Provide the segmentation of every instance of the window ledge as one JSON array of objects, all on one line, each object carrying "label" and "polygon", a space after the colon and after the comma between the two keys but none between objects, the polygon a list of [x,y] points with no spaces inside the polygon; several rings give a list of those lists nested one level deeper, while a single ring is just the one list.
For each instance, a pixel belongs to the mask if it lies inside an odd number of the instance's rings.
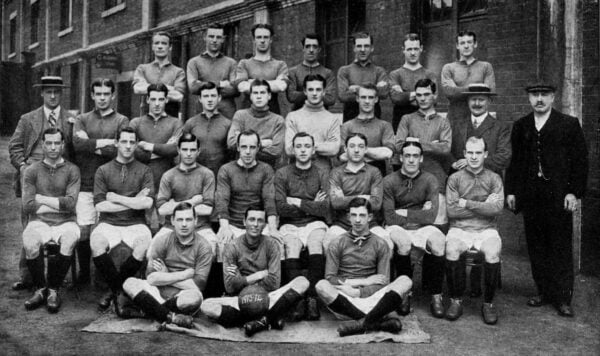
[{"label": "window ledge", "polygon": [[30,44],[28,47],[28,49],[33,49],[39,47],[40,43],[39,45],[39,42],[37,42]]},{"label": "window ledge", "polygon": [[10,53],[7,58],[10,59],[15,58],[16,56],[16,52],[12,52],[14,53]]},{"label": "window ledge", "polygon": [[72,32],[73,32],[73,27],[71,26],[67,28],[58,32],[58,37],[62,37]]},{"label": "window ledge", "polygon": [[124,10],[126,8],[126,4],[127,3],[123,2],[111,8],[106,10],[101,13],[101,17],[103,18],[107,17]]}]

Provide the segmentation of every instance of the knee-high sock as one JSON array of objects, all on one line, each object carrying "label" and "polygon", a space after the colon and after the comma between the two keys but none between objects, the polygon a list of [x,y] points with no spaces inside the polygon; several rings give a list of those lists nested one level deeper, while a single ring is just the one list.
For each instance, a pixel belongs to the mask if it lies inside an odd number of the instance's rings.
[{"label": "knee-high sock", "polygon": [[121,266],[120,270],[120,274],[121,282],[122,283],[128,278],[134,276],[139,270],[142,264],[142,261],[139,261],[132,256],[134,255],[130,255],[123,263]]},{"label": "knee-high sock", "polygon": [[209,274],[205,289],[203,293],[205,298],[221,297],[225,291],[224,287],[222,263],[213,262]]},{"label": "knee-high sock", "polygon": [[322,254],[310,254],[308,258],[308,278],[310,285],[307,291],[307,295],[311,297],[316,297],[315,285],[322,279],[324,278],[324,271],[325,263],[324,258]]},{"label": "knee-high sock", "polygon": [[487,261],[484,265],[484,285],[485,283],[484,302],[487,303],[491,303],[495,295],[495,291],[498,284],[498,278],[500,263],[487,263]]},{"label": "knee-high sock", "polygon": [[110,289],[115,293],[119,292],[122,288],[122,279],[114,264],[110,256],[106,253],[93,258],[93,260],[97,270],[102,274]]},{"label": "knee-high sock", "polygon": [[302,275],[301,272],[302,267],[299,258],[293,259],[287,259],[282,262],[282,271],[284,283],[289,283],[295,278]]},{"label": "knee-high sock", "polygon": [[182,313],[180,309],[178,308],[177,303],[177,296],[170,298],[163,303],[163,304],[166,308],[172,312],[177,313]]},{"label": "knee-high sock", "polygon": [[446,261],[446,276],[448,284],[449,292],[451,298],[461,298],[463,294],[465,289],[466,279],[466,269],[465,264],[463,259],[459,259],[458,261]]},{"label": "knee-high sock", "polygon": [[145,291],[140,291],[133,299],[134,303],[140,307],[146,314],[152,316],[156,320],[160,322],[164,322],[168,320],[169,309],[164,305],[160,303],[151,295]]},{"label": "knee-high sock", "polygon": [[27,267],[31,276],[34,287],[37,289],[46,287],[46,280],[44,270],[44,257],[41,252],[35,259],[27,259],[26,262]]},{"label": "knee-high sock", "polygon": [[298,302],[302,299],[302,295],[290,288],[282,295],[268,311],[266,315],[269,321],[274,321],[283,317],[285,313],[295,307]]},{"label": "knee-high sock", "polygon": [[216,322],[221,325],[227,328],[237,326],[244,322],[244,319],[241,312],[237,309],[230,306],[223,305],[221,311],[221,313]]},{"label": "knee-high sock", "polygon": [[341,294],[339,294],[334,301],[330,304],[328,306],[331,310],[339,314],[345,315],[353,319],[357,320],[362,318],[366,315],[350,302],[346,297]]},{"label": "knee-high sock", "polygon": [[395,254],[393,257],[394,264],[396,269],[396,273],[397,277],[404,275],[405,275],[412,279],[413,275],[413,271],[410,254],[406,256]]},{"label": "knee-high sock", "polygon": [[56,260],[53,264],[49,264],[48,273],[48,287],[52,289],[59,289],[70,267],[71,257],[59,254],[54,257]]},{"label": "knee-high sock", "polygon": [[381,320],[384,316],[400,307],[402,300],[401,296],[393,290],[390,290],[384,294],[384,295],[378,302],[374,307],[365,317],[364,324],[368,326],[373,324]]},{"label": "knee-high sock", "polygon": [[82,226],[81,231],[81,236],[79,241],[77,244],[77,255],[79,263],[79,275],[85,279],[89,279],[90,273],[90,260],[91,256],[90,239],[89,241],[91,227],[89,226]]},{"label": "knee-high sock", "polygon": [[[433,295],[442,293],[443,284],[444,278],[444,268],[445,258],[442,256],[437,256],[429,254],[425,254],[423,258],[423,281],[422,283],[427,285],[427,291]],[[425,272],[427,269],[427,275]]]}]

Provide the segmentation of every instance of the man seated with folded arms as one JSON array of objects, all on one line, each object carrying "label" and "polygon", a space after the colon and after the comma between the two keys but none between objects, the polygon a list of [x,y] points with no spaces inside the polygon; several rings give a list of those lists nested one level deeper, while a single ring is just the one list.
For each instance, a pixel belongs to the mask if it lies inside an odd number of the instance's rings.
[{"label": "man seated with folded arms", "polygon": [[162,323],[172,323],[182,327],[191,328],[193,320],[192,316],[198,311],[202,302],[202,292],[205,288],[213,257],[209,243],[200,235],[195,233],[196,221],[196,213],[193,205],[187,202],[181,202],[174,207],[170,220],[174,229],[165,234],[155,236],[148,252],[148,262],[145,279],[130,277],[123,283],[123,289],[136,305],[141,308],[144,314]]},{"label": "man seated with folded arms", "polygon": [[[270,329],[282,329],[284,325],[283,318],[288,311],[292,310],[302,298],[309,286],[309,282],[305,277],[299,276],[280,289],[281,273],[281,253],[277,242],[270,237],[262,234],[266,221],[266,213],[264,208],[258,205],[254,205],[247,208],[244,218],[244,224],[247,230],[244,234],[225,247],[223,270],[226,291],[229,297],[215,298],[206,299],[201,306],[201,311],[210,318],[224,327],[231,327],[243,325],[246,336],[251,336],[260,331]],[[240,310],[237,296],[245,287],[256,284],[269,292],[269,307],[266,315],[257,320],[247,320]]]},{"label": "man seated with folded arms", "polygon": [[326,223],[329,216],[329,199],[327,193],[329,189],[328,173],[313,164],[312,159],[315,154],[314,138],[306,132],[299,132],[292,138],[295,162],[278,170],[275,175],[275,197],[277,208],[281,221],[280,231],[283,236],[285,251],[285,259],[282,266],[282,272],[286,281],[290,281],[300,275],[303,268],[300,258],[301,253],[304,249],[308,249],[308,279],[310,283],[310,287],[307,293],[307,298],[299,303],[293,319],[301,320],[305,318],[309,320],[318,320],[320,316],[314,286],[324,275],[323,241],[328,227]]},{"label": "man seated with folded arms", "polygon": [[[400,148],[400,159],[402,166],[399,170],[385,177],[383,183],[383,211],[386,224],[386,230],[394,244],[397,252],[392,259],[396,272],[398,276],[405,275],[412,279],[413,271],[410,252],[413,247],[424,252],[422,268],[422,286],[432,294],[430,311],[434,317],[440,318],[444,316],[444,310],[442,302],[442,291],[444,272],[445,235],[433,225],[439,208],[439,194],[438,181],[434,175],[420,168],[423,161],[423,148],[417,140],[409,139]],[[403,299],[400,315],[407,315],[410,311],[410,295]]]},{"label": "man seated with folded arms", "polygon": [[387,315],[397,310],[407,296],[412,286],[412,281],[406,276],[401,276],[389,285],[390,250],[385,241],[369,231],[369,222],[373,217],[371,205],[367,199],[360,197],[351,199],[347,210],[349,219],[352,225],[351,230],[336,238],[329,246],[326,251],[326,259],[325,278],[317,283],[316,288],[317,293],[324,303],[338,318],[353,319],[352,321],[341,324],[338,329],[339,336],[343,336],[362,333],[372,330],[379,330],[398,333],[402,327],[400,320],[396,317]]}]

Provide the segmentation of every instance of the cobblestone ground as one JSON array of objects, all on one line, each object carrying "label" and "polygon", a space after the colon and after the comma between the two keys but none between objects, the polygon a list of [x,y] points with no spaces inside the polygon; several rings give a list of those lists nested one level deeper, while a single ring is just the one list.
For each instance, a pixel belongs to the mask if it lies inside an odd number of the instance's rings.
[{"label": "cobblestone ground", "polygon": [[9,286],[18,277],[17,265],[21,243],[20,238],[19,203],[14,197],[11,185],[13,170],[8,161],[6,137],[0,139],[0,355],[51,354],[228,354],[232,355],[243,354],[310,354],[314,355],[341,354],[368,355],[404,354],[511,355],[517,354],[542,355],[600,355],[600,282],[596,277],[577,276],[574,303],[576,317],[572,319],[559,318],[551,307],[531,309],[524,306],[528,296],[534,293],[527,257],[524,253],[524,239],[520,220],[507,211],[501,218],[501,231],[504,241],[502,273],[503,285],[496,298],[500,313],[500,322],[495,326],[488,326],[482,323],[479,313],[480,300],[465,299],[465,315],[458,321],[452,322],[432,318],[428,313],[428,297],[421,294],[418,267],[415,280],[414,312],[418,316],[424,330],[432,334],[431,344],[410,345],[386,343],[361,345],[295,344],[263,344],[224,342],[194,338],[168,332],[140,333],[125,335],[83,333],[79,330],[97,318],[95,303],[101,292],[89,286],[76,293],[72,290],[63,291],[64,306],[58,314],[50,315],[43,308],[30,312],[25,311],[23,304],[30,292],[13,292]]}]

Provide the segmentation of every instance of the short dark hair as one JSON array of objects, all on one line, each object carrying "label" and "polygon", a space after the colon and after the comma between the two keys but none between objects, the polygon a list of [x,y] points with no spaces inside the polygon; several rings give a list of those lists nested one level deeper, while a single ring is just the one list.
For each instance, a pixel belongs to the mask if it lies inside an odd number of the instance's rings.
[{"label": "short dark hair", "polygon": [[355,45],[357,39],[368,38],[369,38],[371,46],[372,44],[373,46],[373,39],[369,32],[363,31],[359,32],[357,32],[352,35],[353,45]]},{"label": "short dark hair", "polygon": [[307,75],[306,75],[303,81],[303,89],[306,89],[307,83],[307,82],[314,81],[318,81],[322,82],[324,89],[326,86],[326,80],[322,75],[318,74],[309,74]]},{"label": "short dark hair", "polygon": [[135,136],[136,142],[138,141],[138,137],[136,132],[133,128],[129,127],[123,127],[119,129],[117,135],[117,142],[120,138],[122,133],[133,133]]},{"label": "short dark hair", "polygon": [[110,88],[111,89],[111,93],[114,93],[116,89],[115,83],[110,79],[108,78],[97,78],[92,81],[92,82],[90,86],[90,91],[93,95],[94,91],[95,86],[96,87],[100,87],[105,86]]},{"label": "short dark hair", "polygon": [[172,37],[169,32],[163,31],[157,31],[152,34],[152,41],[155,36],[164,36],[168,38],[169,40],[169,44],[170,46],[172,41]]},{"label": "short dark hair", "polygon": [[479,143],[480,141],[483,142],[484,146],[484,151],[487,151],[487,144],[484,138],[479,136],[472,136],[468,138],[465,143],[465,153],[466,151],[466,144],[469,143]]},{"label": "short dark hair", "polygon": [[423,153],[423,149],[421,143],[417,141],[407,140],[402,145],[400,151],[400,155],[404,154],[403,153],[404,148],[412,146],[417,147],[420,149],[420,153],[422,154]]},{"label": "short dark hair", "polygon": [[255,31],[258,29],[265,29],[269,30],[270,34],[271,37],[275,35],[273,27],[269,24],[263,23],[258,23],[254,25],[253,25],[251,29],[252,36],[255,37]]},{"label": "short dark hair", "polygon": [[415,90],[420,87],[423,88],[425,88],[430,87],[433,94],[435,94],[437,89],[436,88],[436,84],[431,79],[427,78],[422,78],[424,79],[419,79],[415,84]]},{"label": "short dark hair", "polygon": [[421,40],[418,34],[414,33],[409,33],[405,35],[403,39],[403,47],[406,41],[419,41],[422,46]]},{"label": "short dark hair", "polygon": [[305,34],[305,35],[301,41],[302,46],[304,46],[306,41],[306,39],[310,39],[317,40],[319,46],[321,46],[322,41],[320,36],[318,34],[314,33],[307,33],[309,34]]},{"label": "short dark hair", "polygon": [[475,33],[475,32],[467,30],[463,30],[458,33],[456,39],[458,43],[458,38],[461,37],[466,36],[473,37],[474,42],[477,42],[477,37]]},{"label": "short dark hair", "polygon": [[308,133],[303,131],[295,134],[292,140],[292,145],[296,144],[295,143],[295,140],[298,138],[306,137],[310,137],[313,145],[314,147],[314,137]]},{"label": "short dark hair", "polygon": [[359,91],[361,87],[363,89],[374,90],[376,95],[377,97],[378,95],[377,90],[377,86],[375,84],[371,83],[365,83],[367,82],[360,84],[360,86]]},{"label": "short dark hair", "polygon": [[252,204],[254,205],[250,205],[245,211],[244,218],[247,218],[250,211],[262,211],[266,213],[264,206],[261,204]]},{"label": "short dark hair", "polygon": [[257,140],[258,147],[260,148],[261,146],[261,140],[259,135],[255,130],[250,129],[246,130],[245,130],[239,133],[237,137],[237,141],[236,143],[238,147],[242,136],[256,136]]},{"label": "short dark hair", "polygon": [[147,88],[147,90],[148,96],[152,91],[163,92],[165,95],[166,98],[168,95],[168,91],[169,91],[166,85],[162,83],[157,83],[155,84],[150,84]]},{"label": "short dark hair", "polygon": [[179,211],[192,210],[194,218],[196,218],[196,213],[194,209],[193,205],[188,202],[182,202],[178,204],[177,204],[173,210],[172,215],[170,216],[175,217],[177,211]]},{"label": "short dark hair", "polygon": [[253,87],[258,86],[266,86],[267,88],[268,93],[271,93],[271,87],[267,80],[261,79],[255,79],[251,82],[250,87],[250,94],[252,91]]},{"label": "short dark hair", "polygon": [[61,141],[64,141],[64,133],[58,128],[54,127],[50,127],[44,130],[42,135],[43,141],[45,141],[46,135],[53,135],[59,133],[61,136]]},{"label": "short dark hair", "polygon": [[356,137],[358,137],[362,139],[365,143],[365,145],[368,145],[367,137],[363,134],[358,132],[352,132],[346,137],[344,145],[347,146],[350,139]]},{"label": "short dark hair", "polygon": [[355,197],[349,202],[348,207],[348,212],[349,212],[351,208],[364,207],[365,207],[370,215],[372,212],[372,206],[369,200],[361,197]]},{"label": "short dark hair", "polygon": [[183,134],[182,134],[178,141],[177,147],[180,148],[183,142],[196,142],[198,149],[200,146],[200,145],[199,141],[195,135],[191,133],[185,133]]},{"label": "short dark hair", "polygon": [[218,23],[212,23],[207,26],[205,31],[209,29],[219,29],[224,31],[224,26],[222,24]]},{"label": "short dark hair", "polygon": [[198,95],[200,96],[202,95],[202,91],[207,90],[217,89],[218,96],[219,95],[221,95],[221,90],[217,85],[216,83],[209,81],[204,83],[203,83],[198,90]]}]

